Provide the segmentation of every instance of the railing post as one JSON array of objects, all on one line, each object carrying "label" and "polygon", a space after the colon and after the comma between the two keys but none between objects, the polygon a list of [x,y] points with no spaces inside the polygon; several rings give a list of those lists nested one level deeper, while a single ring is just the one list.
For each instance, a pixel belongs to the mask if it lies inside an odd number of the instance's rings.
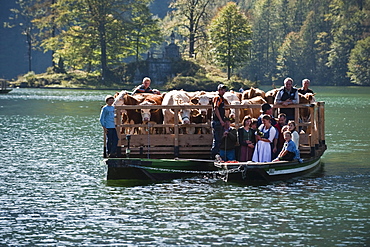
[{"label": "railing post", "polygon": [[179,109],[177,108],[175,109],[174,110],[174,156],[177,157],[179,156],[179,113]]},{"label": "railing post", "polygon": [[317,102],[318,108],[318,114],[319,124],[318,122],[319,130],[318,128],[319,134],[319,144],[321,145],[325,145],[325,112],[324,105],[325,107],[325,102]]}]

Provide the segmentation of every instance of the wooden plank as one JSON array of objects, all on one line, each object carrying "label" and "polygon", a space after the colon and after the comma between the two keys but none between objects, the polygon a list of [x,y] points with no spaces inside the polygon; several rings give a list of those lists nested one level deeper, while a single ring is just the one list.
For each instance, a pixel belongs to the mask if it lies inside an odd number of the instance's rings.
[{"label": "wooden plank", "polygon": [[[131,135],[130,145],[134,147],[135,146],[147,146],[147,142],[152,146],[173,146],[175,135],[173,134],[157,134],[155,135]],[[198,146],[202,145],[211,146],[213,138],[212,134],[194,134],[190,135],[184,134],[178,134],[178,146]],[[126,135],[121,135],[122,145],[127,146]]]},{"label": "wooden plank", "polygon": [[[123,106],[115,106],[116,110],[120,111],[128,109],[170,109],[174,110],[189,109],[210,109],[213,107],[210,105],[125,105]],[[260,104],[250,104],[246,105],[225,105],[225,109],[231,109],[229,108],[238,109],[260,108],[262,108]],[[274,109],[279,108],[307,108],[311,106],[307,104],[293,104],[291,105],[286,106],[280,105],[274,105],[273,107]]]},{"label": "wooden plank", "polygon": [[319,137],[319,141],[321,141],[325,140],[325,111],[324,107],[325,103],[323,102],[319,102],[317,103],[319,111],[318,122],[319,120],[318,125]]},{"label": "wooden plank", "polygon": [[195,145],[197,146],[202,145],[206,145],[211,146],[212,144],[213,138],[212,134],[200,134],[196,135],[179,135],[179,146],[191,146]]},{"label": "wooden plank", "polygon": [[[130,144],[133,147],[147,146],[148,144],[152,146],[164,145],[173,146],[174,135],[172,134],[167,135],[163,134],[159,134],[161,135],[131,135],[131,139]],[[122,145],[120,146],[127,146],[127,144],[126,135],[121,135]]]},{"label": "wooden plank", "polygon": [[305,145],[309,145],[309,134],[299,134],[299,144],[302,145],[300,144]]},{"label": "wooden plank", "polygon": [[174,112],[174,124],[175,122],[174,131],[174,145],[175,147],[179,146],[179,123],[178,125],[179,121],[179,116],[178,114],[180,109],[175,109]]}]

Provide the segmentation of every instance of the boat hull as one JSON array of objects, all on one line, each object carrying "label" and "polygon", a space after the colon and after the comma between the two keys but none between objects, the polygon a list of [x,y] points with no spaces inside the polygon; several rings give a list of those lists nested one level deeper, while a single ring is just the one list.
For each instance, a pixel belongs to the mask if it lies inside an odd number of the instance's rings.
[{"label": "boat hull", "polygon": [[0,94],[5,94],[10,92],[11,91],[13,90],[11,89],[1,89],[0,92]]},{"label": "boat hull", "polygon": [[181,178],[193,177],[199,175],[209,174],[218,170],[214,165],[212,160],[171,159],[144,159],[122,158],[117,158],[115,159],[105,159],[104,162],[108,167],[107,176],[107,180],[114,180],[131,179],[138,180],[159,181],[163,181]]},{"label": "boat hull", "polygon": [[227,174],[226,177],[227,181],[232,182],[244,182],[248,183],[259,182],[263,182],[282,181],[297,177],[303,176],[311,173],[317,170],[321,166],[320,157],[313,158],[307,159],[302,162],[295,161],[291,162],[272,162],[260,163],[252,162],[230,163],[215,163],[215,166],[220,168]]}]

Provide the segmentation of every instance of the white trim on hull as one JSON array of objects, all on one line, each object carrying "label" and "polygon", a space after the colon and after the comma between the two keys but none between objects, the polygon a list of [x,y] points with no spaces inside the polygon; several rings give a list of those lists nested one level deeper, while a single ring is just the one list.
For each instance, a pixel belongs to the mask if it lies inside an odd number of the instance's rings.
[{"label": "white trim on hull", "polygon": [[320,163],[320,159],[318,159],[318,160],[311,164],[303,167],[295,168],[291,169],[277,170],[273,169],[273,168],[268,170],[267,173],[267,174],[271,176],[278,175],[283,175],[292,174],[300,172],[311,169],[312,168],[316,166]]}]

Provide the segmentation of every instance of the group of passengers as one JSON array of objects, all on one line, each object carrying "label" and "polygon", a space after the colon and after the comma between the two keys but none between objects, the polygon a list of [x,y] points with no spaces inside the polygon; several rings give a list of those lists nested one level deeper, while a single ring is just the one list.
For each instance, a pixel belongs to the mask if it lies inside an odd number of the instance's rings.
[{"label": "group of passengers", "polygon": [[219,152],[220,158],[224,161],[231,161],[236,160],[244,162],[246,161],[265,162],[284,160],[291,161],[295,159],[299,160],[300,158],[298,146],[299,146],[299,135],[296,129],[295,122],[291,120],[286,125],[286,115],[280,112],[278,122],[274,125],[272,125],[272,119],[269,115],[265,114],[260,117],[262,122],[258,127],[258,119],[254,119],[249,116],[244,117],[242,123],[244,124],[237,130],[230,126],[230,118],[224,118],[224,124],[222,128],[223,133],[220,141]]},{"label": "group of passengers", "polygon": [[[223,96],[227,89],[225,85],[221,84],[217,87],[219,95],[214,98],[213,103],[213,118],[212,122],[213,134],[212,157],[217,157],[218,153],[223,161],[231,161],[235,160],[242,161],[267,162],[276,161],[288,161],[297,160],[301,161],[299,151],[299,136],[294,119],[294,108],[281,108],[277,120],[272,116],[272,107],[268,104],[263,104],[261,114],[258,119],[253,119],[249,116],[245,117],[242,122],[242,126],[236,130],[230,126],[230,119],[225,118],[225,111],[224,107],[225,103]],[[314,93],[308,88],[309,84],[309,80],[305,78],[302,82],[302,88],[298,89],[292,87],[293,81],[291,78],[286,78],[284,82],[284,86],[279,90],[275,99],[275,104],[281,104],[285,106],[299,103],[298,92],[304,94],[308,92]]]}]

